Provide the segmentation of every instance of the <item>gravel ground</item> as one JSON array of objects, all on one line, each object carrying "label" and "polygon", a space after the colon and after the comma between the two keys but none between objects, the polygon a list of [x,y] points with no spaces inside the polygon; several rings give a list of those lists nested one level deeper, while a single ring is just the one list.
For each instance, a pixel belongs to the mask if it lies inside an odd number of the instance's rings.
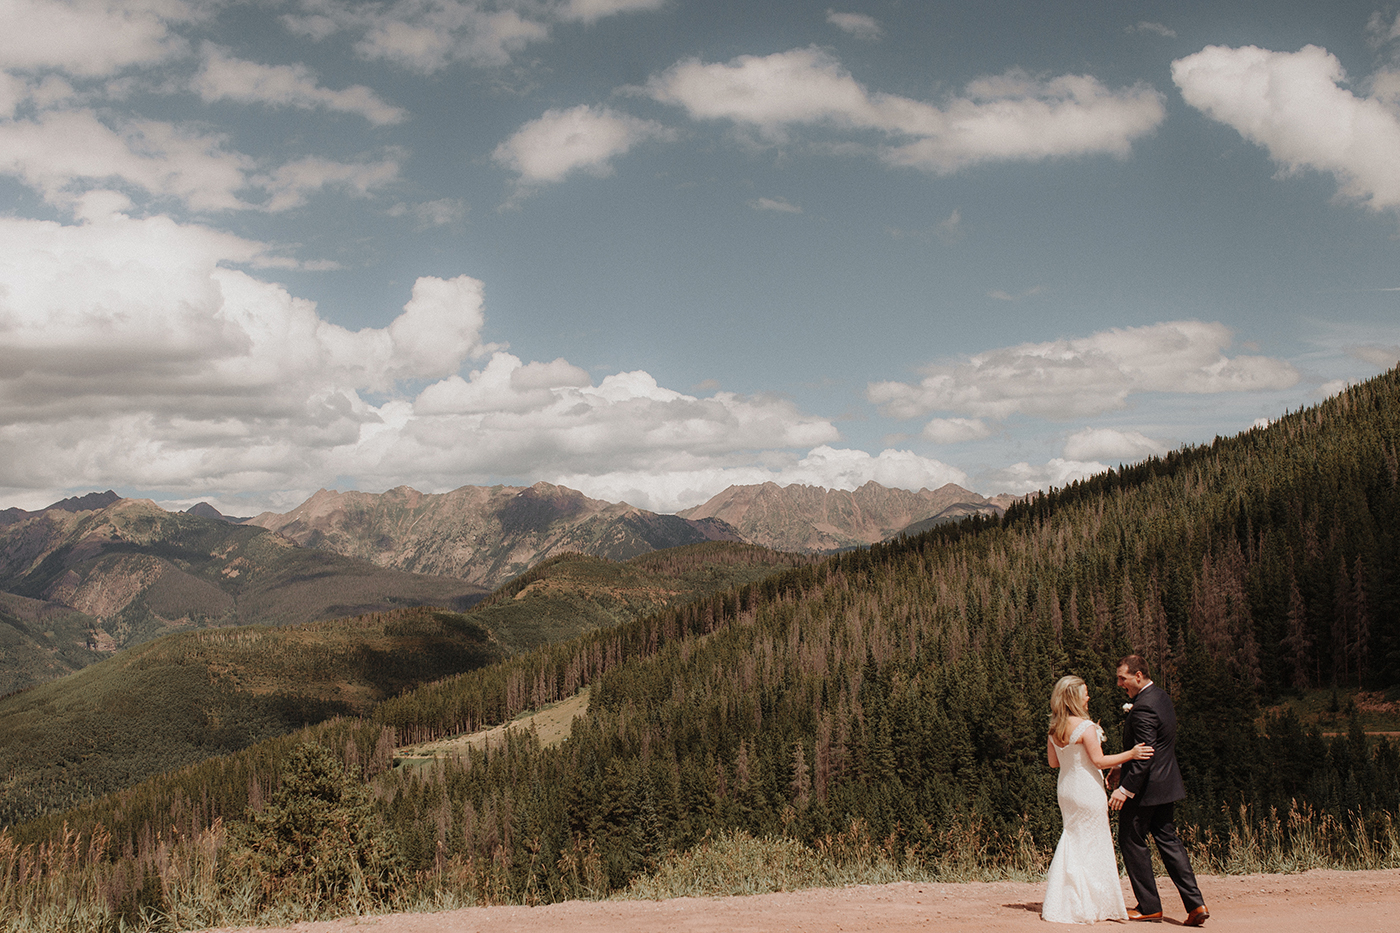
[{"label": "gravel ground", "polygon": [[[1047,924],[1038,917],[1044,887],[1038,884],[999,882],[959,884],[903,883],[720,898],[685,898],[662,901],[573,901],[541,907],[484,907],[425,914],[399,914],[307,923],[264,933],[653,933],[876,933],[940,930],[1045,933],[1065,926]],[[1200,876],[1200,884],[1212,915],[1204,927],[1210,933],[1397,933],[1400,929],[1400,870],[1346,872],[1317,870],[1293,875]],[[1159,880],[1166,912],[1162,926],[1179,926],[1186,915],[1168,879]],[[1125,897],[1131,907],[1133,899],[1124,880]],[[1105,921],[1100,927],[1130,925]],[[252,933],[253,928],[237,928],[238,933]]]}]

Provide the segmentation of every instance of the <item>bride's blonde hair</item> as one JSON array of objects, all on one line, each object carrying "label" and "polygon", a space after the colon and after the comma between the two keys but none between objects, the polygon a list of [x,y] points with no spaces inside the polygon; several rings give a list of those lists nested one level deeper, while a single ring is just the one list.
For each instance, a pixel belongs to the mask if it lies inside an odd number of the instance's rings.
[{"label": "bride's blonde hair", "polygon": [[1075,675],[1066,675],[1059,680],[1052,689],[1050,700],[1050,735],[1059,743],[1067,740],[1071,731],[1068,726],[1068,721],[1071,716],[1077,716],[1083,719],[1088,719],[1087,705],[1083,697],[1082,689],[1085,685],[1085,680]]}]

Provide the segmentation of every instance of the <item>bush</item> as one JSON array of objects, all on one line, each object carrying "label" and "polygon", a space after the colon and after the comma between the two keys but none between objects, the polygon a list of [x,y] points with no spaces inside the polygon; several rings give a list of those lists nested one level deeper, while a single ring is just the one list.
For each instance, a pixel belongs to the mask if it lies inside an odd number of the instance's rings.
[{"label": "bush", "polygon": [[250,812],[248,822],[231,827],[233,849],[229,863],[229,882],[236,887],[251,876],[259,882],[264,905],[295,903],[307,908],[306,917],[333,911],[369,911],[393,897],[405,876],[396,848],[376,818],[371,792],[329,751],[320,745],[306,744],[294,749],[281,785],[261,812]]}]

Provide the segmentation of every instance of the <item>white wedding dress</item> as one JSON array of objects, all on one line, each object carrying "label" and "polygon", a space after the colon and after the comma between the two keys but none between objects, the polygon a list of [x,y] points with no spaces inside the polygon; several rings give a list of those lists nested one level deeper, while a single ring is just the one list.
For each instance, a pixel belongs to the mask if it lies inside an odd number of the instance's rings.
[{"label": "white wedding dress", "polygon": [[1127,920],[1127,916],[1108,819],[1107,800],[1102,774],[1090,761],[1085,747],[1078,740],[1088,728],[1099,728],[1087,719],[1073,731],[1066,747],[1055,746],[1060,765],[1057,788],[1057,795],[1063,818],[1063,831],[1050,866],[1041,917],[1047,921],[1065,923],[1090,923],[1107,919]]}]

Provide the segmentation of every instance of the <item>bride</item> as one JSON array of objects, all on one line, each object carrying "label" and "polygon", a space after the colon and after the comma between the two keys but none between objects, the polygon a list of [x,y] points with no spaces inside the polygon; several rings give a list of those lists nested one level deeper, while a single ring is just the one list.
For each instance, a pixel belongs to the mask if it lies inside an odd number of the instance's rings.
[{"label": "bride", "polygon": [[1107,800],[1102,771],[1130,760],[1150,758],[1154,749],[1142,743],[1121,754],[1106,756],[1102,750],[1102,727],[1088,719],[1088,687],[1081,678],[1071,675],[1060,678],[1052,690],[1047,756],[1050,767],[1059,769],[1057,795],[1063,818],[1063,831],[1049,869],[1041,916],[1044,920],[1065,923],[1090,923],[1105,919],[1128,919],[1108,821]]}]

